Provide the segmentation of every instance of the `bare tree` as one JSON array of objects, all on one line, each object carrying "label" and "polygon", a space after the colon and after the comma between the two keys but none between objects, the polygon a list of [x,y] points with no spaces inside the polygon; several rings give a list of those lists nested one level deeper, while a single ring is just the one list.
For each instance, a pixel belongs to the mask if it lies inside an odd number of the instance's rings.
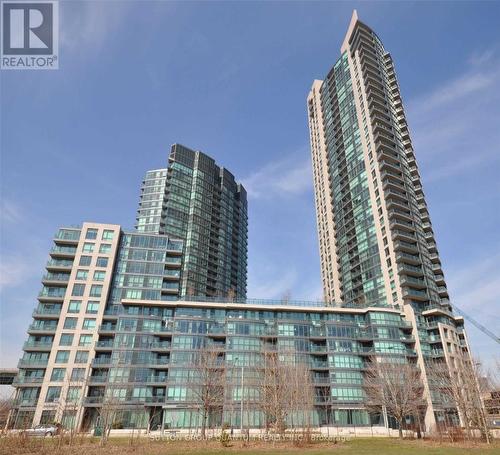
[{"label": "bare tree", "polygon": [[193,356],[192,368],[189,378],[187,382],[189,394],[194,400],[198,406],[201,416],[201,437],[205,439],[207,425],[211,416],[222,411],[225,395],[225,371],[223,355],[223,351],[211,346],[206,346],[197,351]]},{"label": "bare tree", "polygon": [[420,373],[415,364],[405,363],[403,364],[394,362],[395,359],[385,358],[379,361],[375,358],[372,358],[365,373],[364,383],[363,387],[366,397],[366,406],[368,410],[380,412],[385,412],[392,417],[398,422],[399,430],[399,437],[403,438],[403,425],[407,416],[412,416],[417,419],[424,405],[423,394],[423,386]]},{"label": "bare tree", "polygon": [[9,397],[4,396],[0,398],[0,431],[4,431],[3,430],[6,426],[8,422],[8,418],[14,404],[14,398],[13,400],[14,393]]},{"label": "bare tree", "polygon": [[286,429],[288,420],[292,420],[293,427],[293,416],[302,416],[301,422],[303,427],[309,427],[311,414],[314,402],[314,393],[309,369],[306,364],[297,361],[295,352],[285,353],[272,352],[264,352],[264,359],[259,374],[259,406],[265,417],[266,428],[272,428],[277,433],[283,435]]},{"label": "bare tree", "polygon": [[434,389],[437,390],[442,400],[452,406],[457,410],[468,437],[473,437],[473,429],[479,429],[484,440],[489,443],[490,439],[484,406],[481,395],[481,391],[478,379],[481,375],[480,368],[480,364],[475,362],[469,357],[461,357],[456,359],[454,366],[450,369],[446,363],[442,362],[435,362],[428,365],[429,374],[429,378]]}]

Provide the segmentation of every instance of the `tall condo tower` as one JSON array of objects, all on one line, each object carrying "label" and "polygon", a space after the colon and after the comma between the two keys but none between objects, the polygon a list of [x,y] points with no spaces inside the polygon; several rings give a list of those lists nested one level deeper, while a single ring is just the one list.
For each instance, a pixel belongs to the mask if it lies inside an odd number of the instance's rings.
[{"label": "tall condo tower", "polygon": [[[360,21],[355,10],[341,48],[341,55],[324,80],[315,80],[307,99],[322,277],[325,301],[340,302],[346,307],[391,306],[401,309],[413,323],[419,362],[425,375],[425,360],[439,356],[451,366],[455,357],[467,351],[466,342],[456,345],[448,341],[465,337],[462,329],[457,329],[460,318],[453,314],[416,161],[392,58],[372,29]],[[429,393],[429,413],[433,409]]]},{"label": "tall condo tower", "polygon": [[137,216],[136,229],[141,232],[160,234],[183,240],[185,245],[184,260],[182,268],[180,295],[219,297],[230,295],[237,298],[246,298],[247,280],[247,196],[244,188],[227,169],[218,166],[212,158],[201,152],[192,150],[179,144],[174,144],[171,149],[168,168],[148,171],[143,182]]}]

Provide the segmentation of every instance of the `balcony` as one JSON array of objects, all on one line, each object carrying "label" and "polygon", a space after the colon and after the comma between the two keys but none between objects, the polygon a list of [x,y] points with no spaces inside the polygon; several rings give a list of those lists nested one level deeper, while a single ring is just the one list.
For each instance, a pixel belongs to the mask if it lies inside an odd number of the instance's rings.
[{"label": "balcony", "polygon": [[179,284],[178,282],[174,282],[164,281],[162,284],[162,291],[164,291],[176,293],[179,291]]},{"label": "balcony", "polygon": [[16,376],[13,382],[13,385],[39,385],[43,383],[44,377],[26,376],[18,376],[20,375]]},{"label": "balcony", "polygon": [[84,398],[84,405],[98,405],[103,403],[104,399],[104,397],[102,396],[90,396]]},{"label": "balcony", "polygon": [[108,378],[108,376],[106,375],[97,375],[95,376],[90,376],[89,381],[90,384],[103,384],[107,382]]},{"label": "balcony", "polygon": [[35,350],[50,351],[51,347],[53,343],[52,341],[26,341],[23,345],[23,350],[28,351]]},{"label": "balcony", "polygon": [[401,279],[401,284],[418,288],[426,288],[426,284],[425,280],[413,277],[414,276],[402,276]]},{"label": "balcony", "polygon": [[106,323],[100,325],[98,330],[100,334],[101,333],[114,333],[116,330],[116,324]]},{"label": "balcony", "polygon": [[403,291],[404,297],[408,297],[417,300],[421,301],[425,301],[429,300],[429,297],[426,291],[423,291],[410,288],[403,288]]},{"label": "balcony", "polygon": [[14,405],[20,407],[36,407],[36,406],[38,402],[38,397],[36,398],[20,398],[14,401]]},{"label": "balcony", "polygon": [[115,340],[98,340],[95,345],[96,349],[101,348],[105,348],[110,349],[113,347],[114,341]]},{"label": "balcony", "polygon": [[403,252],[399,252],[396,254],[396,258],[399,262],[399,260],[403,260],[407,262],[410,262],[414,264],[420,264],[421,260],[418,254],[414,255],[415,254],[410,254]]},{"label": "balcony", "polygon": [[45,285],[67,283],[69,280],[70,274],[68,273],[46,273],[42,278],[42,283]]},{"label": "balcony", "polygon": [[72,260],[62,259],[49,259],[46,265],[47,270],[55,270],[53,271],[65,270],[70,271],[73,265],[73,261]]},{"label": "balcony", "polygon": [[63,301],[66,291],[66,287],[45,287],[38,293],[38,300],[42,301]]},{"label": "balcony", "polygon": [[166,265],[171,266],[180,266],[182,261],[182,257],[175,257],[167,256],[165,262]]},{"label": "balcony", "polygon": [[329,368],[329,366],[327,361],[311,361],[310,364],[310,368],[313,369],[325,369]]},{"label": "balcony", "polygon": [[76,253],[76,247],[72,246],[63,246],[55,245],[50,251],[50,256],[53,257],[74,257]]},{"label": "balcony", "polygon": [[32,323],[28,328],[28,333],[31,334],[35,334],[55,333],[57,326],[56,324],[42,324]]},{"label": "balcony", "polygon": [[44,358],[46,359],[20,359],[18,363],[18,367],[20,368],[25,367],[46,367],[48,363],[48,358]]},{"label": "balcony", "polygon": [[166,269],[164,273],[164,278],[171,279],[178,279],[180,276],[180,270],[178,269]]},{"label": "balcony", "polygon": [[35,317],[40,318],[45,317],[51,319],[58,318],[61,312],[61,307],[59,306],[49,307],[41,305],[40,305],[33,311],[32,316]]},{"label": "balcony", "polygon": [[398,266],[398,271],[403,272],[413,275],[417,276],[421,276],[423,275],[423,271],[421,267],[408,264],[404,263],[400,263]]},{"label": "balcony", "polygon": [[60,229],[54,236],[54,240],[58,243],[70,243],[77,244],[79,240],[81,233],[82,232],[78,229]]},{"label": "balcony", "polygon": [[92,366],[96,366],[97,367],[105,365],[111,365],[112,361],[111,357],[97,357],[92,360]]}]

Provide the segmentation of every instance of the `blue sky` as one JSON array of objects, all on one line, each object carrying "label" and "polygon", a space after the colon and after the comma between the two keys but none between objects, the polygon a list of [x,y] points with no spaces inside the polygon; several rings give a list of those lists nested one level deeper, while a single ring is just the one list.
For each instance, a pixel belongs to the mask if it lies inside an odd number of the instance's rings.
[{"label": "blue sky", "polygon": [[[62,1],[59,71],[10,71],[1,73],[1,162],[0,365],[15,367],[36,300],[52,236],[59,226],[94,221],[133,226],[140,185],[145,170],[165,166],[170,144],[177,142],[207,152],[244,182],[249,193],[249,297],[276,298],[289,291],[294,299],[316,299],[321,293],[305,100],[313,79],[321,79],[335,62],[354,6],[362,19],[375,30],[394,57],[432,220],[453,301],[495,332],[500,326],[500,53],[500,3],[492,2],[362,2],[232,2]],[[485,361],[500,355],[498,346],[469,325],[473,351]]]}]

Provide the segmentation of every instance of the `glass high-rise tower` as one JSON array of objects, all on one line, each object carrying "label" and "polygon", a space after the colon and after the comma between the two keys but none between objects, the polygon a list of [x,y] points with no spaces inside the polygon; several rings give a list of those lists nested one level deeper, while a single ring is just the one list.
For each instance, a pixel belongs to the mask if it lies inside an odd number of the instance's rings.
[{"label": "glass high-rise tower", "polygon": [[[462,328],[457,326],[461,319],[453,314],[418,169],[392,58],[372,29],[360,21],[355,10],[341,49],[341,55],[324,79],[314,81],[307,100],[313,168],[322,278],[325,301],[340,302],[347,307],[390,306],[401,309],[413,324],[419,363],[425,377],[425,363],[429,358],[439,359],[452,368],[456,358],[468,351]],[[432,411],[431,393],[427,388],[429,403],[428,412]]]},{"label": "glass high-rise tower", "polygon": [[192,150],[179,144],[174,144],[171,149],[168,168],[148,171],[142,185],[136,227],[137,231],[168,235],[185,241],[185,259],[183,265],[181,281],[181,295],[228,297],[246,298],[247,270],[247,198],[245,189],[228,170],[217,165],[212,158],[201,152]]}]

